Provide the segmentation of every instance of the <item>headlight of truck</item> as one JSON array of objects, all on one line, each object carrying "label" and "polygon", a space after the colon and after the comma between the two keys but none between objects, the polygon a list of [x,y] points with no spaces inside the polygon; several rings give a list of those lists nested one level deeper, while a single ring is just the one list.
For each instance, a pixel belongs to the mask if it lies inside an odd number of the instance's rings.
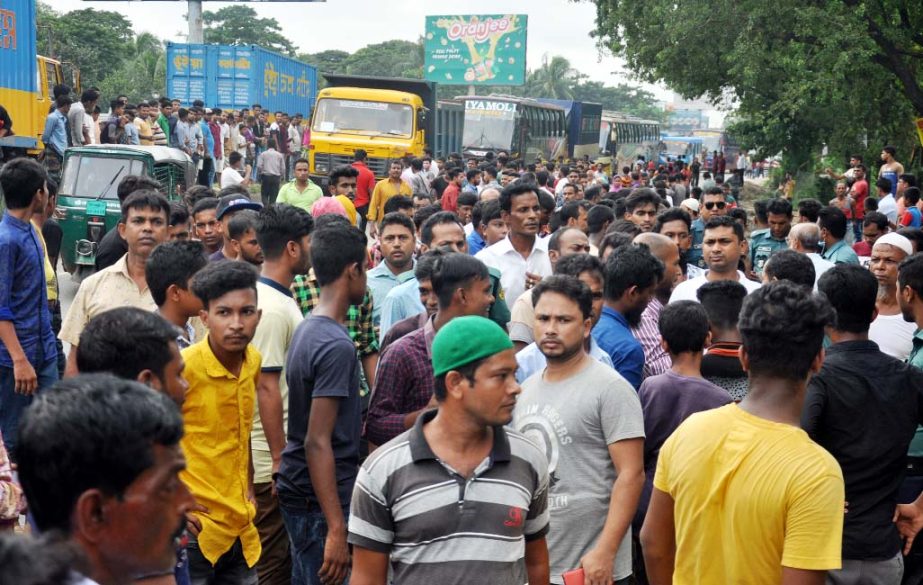
[{"label": "headlight of truck", "polygon": [[316,156],[315,161],[315,172],[319,174],[325,174],[329,172],[330,168],[330,160],[328,156]]}]

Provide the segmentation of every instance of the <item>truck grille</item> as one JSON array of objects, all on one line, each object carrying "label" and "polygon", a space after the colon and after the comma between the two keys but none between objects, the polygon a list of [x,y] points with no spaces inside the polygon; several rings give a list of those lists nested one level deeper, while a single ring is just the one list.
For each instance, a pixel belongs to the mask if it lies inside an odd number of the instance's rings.
[{"label": "truck grille", "polygon": [[[376,177],[383,178],[387,176],[390,159],[374,157],[367,158],[366,164]],[[354,160],[353,155],[347,155],[329,154],[327,155],[317,155],[317,160],[321,160],[320,157],[325,156],[329,162],[329,169],[332,170],[340,166],[347,165],[351,165]]]}]

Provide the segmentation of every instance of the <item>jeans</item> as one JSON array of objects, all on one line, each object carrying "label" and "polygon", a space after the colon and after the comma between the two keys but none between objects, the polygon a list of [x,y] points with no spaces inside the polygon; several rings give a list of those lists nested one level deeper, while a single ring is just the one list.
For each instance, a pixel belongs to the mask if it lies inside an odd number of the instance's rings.
[{"label": "jeans", "polygon": [[[2,434],[4,443],[10,455],[11,459],[15,461],[15,445],[18,433],[18,424],[24,410],[32,403],[34,395],[25,395],[15,392],[15,384],[14,371],[12,367],[0,366],[0,434]],[[34,368],[38,379],[37,392],[41,391],[55,383],[58,379],[57,355],[53,359],[45,360],[42,366]]]},{"label": "jeans", "polygon": [[842,559],[842,569],[838,570],[828,571],[826,581],[827,585],[899,585],[902,579],[904,567],[903,553],[899,552],[893,558],[885,560],[856,560]]},{"label": "jeans", "polygon": [[242,545],[239,539],[235,541],[231,548],[220,557],[214,565],[204,557],[200,550],[196,539],[190,535],[189,542],[187,546],[190,585],[258,585],[257,573],[255,568],[249,568],[243,554]]},{"label": "jeans", "polygon": [[862,232],[863,226],[863,220],[859,219],[852,220],[852,229],[854,237],[854,242],[861,242],[863,234]]},{"label": "jeans", "polygon": [[257,506],[257,512],[254,522],[259,532],[262,547],[262,551],[260,559],[256,566],[260,585],[290,585],[292,572],[289,537],[281,513],[278,498],[272,494],[272,482],[253,484]]},{"label": "jeans", "polygon": [[[324,555],[324,547],[327,534],[327,524],[323,512],[317,507],[311,511],[286,507],[284,502],[281,507],[282,515],[291,545],[292,567],[292,585],[321,585],[318,573],[323,565]],[[344,519],[348,519],[349,512],[348,506],[343,509]],[[347,577],[343,585],[348,585]]]}]

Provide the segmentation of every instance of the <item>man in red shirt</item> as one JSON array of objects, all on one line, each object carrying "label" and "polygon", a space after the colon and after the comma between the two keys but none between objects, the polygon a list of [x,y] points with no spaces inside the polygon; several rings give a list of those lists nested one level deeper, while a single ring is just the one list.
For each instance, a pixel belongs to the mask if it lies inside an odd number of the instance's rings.
[{"label": "man in red shirt", "polygon": [[369,207],[372,192],[373,192],[376,182],[374,173],[369,169],[366,163],[367,157],[367,152],[363,149],[356,149],[354,153],[354,161],[352,165],[358,172],[355,197],[354,202],[359,219],[359,228],[364,232],[366,228],[367,220],[366,218]]},{"label": "man in red shirt", "polygon": [[457,167],[453,167],[446,170],[446,177],[448,184],[442,195],[441,203],[443,211],[457,212],[457,202],[461,187],[461,180],[464,176]]},{"label": "man in red shirt", "polygon": [[865,216],[865,201],[869,194],[869,186],[866,177],[866,167],[862,164],[857,164],[853,169],[854,180],[850,193],[851,196],[855,202],[855,215],[853,225],[855,239],[856,243],[862,240],[863,220]]}]

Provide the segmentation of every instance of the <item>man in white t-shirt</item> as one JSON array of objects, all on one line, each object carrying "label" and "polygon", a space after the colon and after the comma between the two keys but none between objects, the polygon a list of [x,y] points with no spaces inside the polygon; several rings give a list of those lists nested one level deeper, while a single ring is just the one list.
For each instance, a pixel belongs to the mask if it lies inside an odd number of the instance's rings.
[{"label": "man in white t-shirt", "polygon": [[869,339],[877,343],[881,351],[900,360],[907,360],[913,345],[913,338],[916,328],[915,323],[904,321],[901,311],[898,296],[898,266],[906,257],[913,254],[913,246],[909,239],[893,231],[880,237],[873,246],[869,269],[878,281],[879,289],[876,305],[877,315],[869,329]]},{"label": "man in white t-shirt", "polygon": [[221,175],[220,186],[223,189],[227,187],[239,185],[247,187],[251,184],[251,169],[249,165],[244,168],[243,161],[243,157],[238,151],[232,151],[228,156],[228,166]]},{"label": "man in white t-shirt", "polygon": [[680,283],[674,290],[670,298],[670,303],[682,300],[690,300],[698,302],[696,291],[707,282],[726,280],[736,281],[743,285],[749,293],[761,287],[759,283],[749,280],[739,268],[740,259],[747,253],[747,242],[744,238],[743,227],[730,216],[712,216],[705,225],[703,244],[703,257],[708,268],[703,275]]}]

